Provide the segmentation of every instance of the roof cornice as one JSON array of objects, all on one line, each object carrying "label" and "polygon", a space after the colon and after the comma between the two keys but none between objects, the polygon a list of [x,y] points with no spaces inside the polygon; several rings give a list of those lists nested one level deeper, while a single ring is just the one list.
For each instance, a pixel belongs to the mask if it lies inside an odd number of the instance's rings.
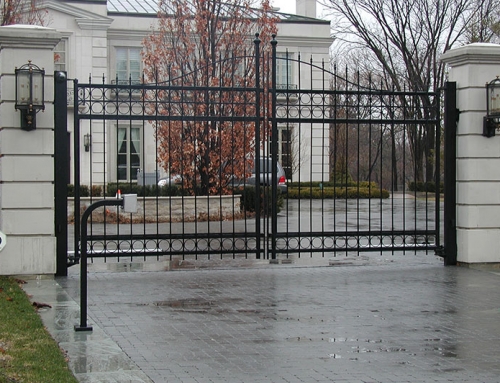
[{"label": "roof cornice", "polygon": [[97,19],[79,18],[75,18],[75,20],[79,27],[83,30],[106,30],[110,27],[113,20],[111,19]]},{"label": "roof cornice", "polygon": [[44,0],[40,7],[46,8],[61,12],[74,17],[76,22],[81,29],[88,29],[107,30],[111,25],[113,19],[102,15],[79,8],[64,2],[52,0]]},{"label": "roof cornice", "polygon": [[33,48],[38,48],[53,49],[62,38],[62,34],[54,29],[50,28],[30,25],[11,25],[0,27],[0,33],[1,37],[0,45],[0,49],[9,48],[16,48],[20,49]]}]

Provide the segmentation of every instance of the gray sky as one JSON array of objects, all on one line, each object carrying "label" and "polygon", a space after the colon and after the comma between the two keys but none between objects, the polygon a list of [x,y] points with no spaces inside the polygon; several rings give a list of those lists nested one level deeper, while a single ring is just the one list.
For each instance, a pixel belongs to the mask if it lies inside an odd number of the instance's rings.
[{"label": "gray sky", "polygon": [[272,0],[272,5],[280,8],[280,11],[286,13],[295,13],[295,0]]}]

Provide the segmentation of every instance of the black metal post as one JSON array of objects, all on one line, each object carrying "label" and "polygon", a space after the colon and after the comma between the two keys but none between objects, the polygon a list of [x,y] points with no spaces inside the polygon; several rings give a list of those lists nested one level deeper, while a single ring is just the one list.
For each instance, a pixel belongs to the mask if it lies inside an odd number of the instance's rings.
[{"label": "black metal post", "polygon": [[92,204],[87,208],[82,217],[81,232],[81,247],[80,252],[81,256],[80,263],[80,325],[75,325],[74,327],[75,331],[93,331],[92,326],[87,326],[87,247],[87,221],[93,211],[99,207],[108,206],[123,206],[125,200],[121,199],[109,199],[107,200],[101,200]]},{"label": "black metal post", "polygon": [[456,219],[456,168],[457,144],[456,142],[457,136],[456,132],[459,113],[456,106],[456,82],[446,82],[444,90],[445,90],[444,141],[444,155],[445,163],[444,186],[444,255],[444,265],[457,265],[457,242]]},{"label": "black metal post", "polygon": [[73,79],[74,95],[74,115],[73,138],[73,166],[74,172],[73,176],[74,180],[74,209],[73,207],[74,215],[74,257],[76,263],[78,263],[80,258],[79,250],[80,246],[80,122],[78,104],[79,93],[78,84],[78,79]]},{"label": "black metal post", "polygon": [[[277,170],[278,143],[277,114],[277,92],[276,88],[277,84],[277,78],[276,74],[277,66],[276,59],[277,55],[276,48],[278,43],[273,34],[273,40],[271,41],[272,49],[272,120],[271,143],[271,184],[272,182],[271,191],[271,238],[271,259],[277,259],[276,246],[277,220]],[[265,210],[268,214],[268,207],[266,203]]]},{"label": "black metal post", "polygon": [[67,204],[68,186],[69,180],[67,176],[69,166],[67,134],[67,77],[66,72],[60,71],[54,71],[54,182],[55,218],[56,252],[56,276],[67,276],[68,262],[68,230],[67,221],[68,211]]},{"label": "black metal post", "polygon": [[255,148],[255,160],[254,167],[256,176],[255,189],[255,199],[254,203],[256,215],[255,220],[256,243],[257,247],[256,252],[256,258],[260,260],[261,254],[261,239],[262,235],[261,231],[260,210],[261,193],[260,184],[261,171],[260,166],[260,144],[261,138],[260,131],[261,105],[260,72],[260,45],[261,41],[257,32],[254,39],[255,57],[255,70],[256,84],[255,82],[256,92],[255,105],[256,109],[255,128],[255,139],[256,143]]}]

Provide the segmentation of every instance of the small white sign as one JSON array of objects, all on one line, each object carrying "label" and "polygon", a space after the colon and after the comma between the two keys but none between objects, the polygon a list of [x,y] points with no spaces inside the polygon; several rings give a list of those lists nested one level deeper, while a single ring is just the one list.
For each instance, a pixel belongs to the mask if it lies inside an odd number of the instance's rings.
[{"label": "small white sign", "polygon": [[124,200],[123,203],[123,209],[125,212],[132,213],[136,213],[137,211],[137,194],[126,194],[122,196]]},{"label": "small white sign", "polygon": [[2,232],[0,230],[0,251],[2,251],[5,246],[7,242],[7,240],[6,235]]}]

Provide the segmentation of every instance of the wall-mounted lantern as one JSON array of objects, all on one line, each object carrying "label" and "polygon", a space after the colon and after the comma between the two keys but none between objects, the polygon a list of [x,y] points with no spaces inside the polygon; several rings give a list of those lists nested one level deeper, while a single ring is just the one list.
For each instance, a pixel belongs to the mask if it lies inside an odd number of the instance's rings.
[{"label": "wall-mounted lantern", "polygon": [[86,153],[90,151],[91,143],[91,135],[89,134],[85,134],[83,138],[83,142]]},{"label": "wall-mounted lantern", "polygon": [[16,95],[16,100],[15,109],[21,111],[21,129],[28,131],[36,129],[36,113],[40,110],[45,110],[44,99],[44,81],[45,71],[34,64],[29,60],[27,64],[15,69]]},{"label": "wall-mounted lantern", "polygon": [[491,137],[495,136],[495,131],[500,128],[500,80],[498,76],[493,80],[486,84],[487,104],[487,115],[483,119],[483,136],[487,137]]}]

